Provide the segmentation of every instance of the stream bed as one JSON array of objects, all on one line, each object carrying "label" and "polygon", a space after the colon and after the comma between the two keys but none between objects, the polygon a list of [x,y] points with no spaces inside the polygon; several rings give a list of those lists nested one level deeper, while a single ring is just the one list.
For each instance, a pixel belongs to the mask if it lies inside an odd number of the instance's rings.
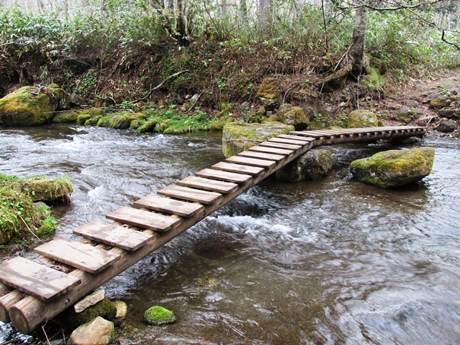
[{"label": "stream bed", "polygon": [[[128,315],[118,333],[120,344],[393,344],[460,344],[460,140],[424,138],[420,145],[436,147],[436,155],[432,173],[420,183],[402,188],[383,190],[353,180],[348,169],[350,161],[396,147],[385,144],[353,144],[326,146],[334,155],[334,167],[329,176],[319,181],[288,184],[270,177],[127,270],[103,286],[109,299],[125,301],[128,305]],[[222,160],[221,133],[204,133],[175,136],[122,131],[93,127],[51,125],[34,128],[0,130],[0,173],[22,177],[38,175],[71,177],[74,187],[71,205],[56,206],[53,211],[58,221],[56,236],[75,239],[72,230],[95,219],[104,220],[106,214]],[[173,311],[177,318],[177,323],[159,327],[146,325],[143,321],[143,312],[152,305],[161,305]],[[0,342],[3,329],[8,325],[0,325]],[[36,254],[24,253],[33,260]]]}]

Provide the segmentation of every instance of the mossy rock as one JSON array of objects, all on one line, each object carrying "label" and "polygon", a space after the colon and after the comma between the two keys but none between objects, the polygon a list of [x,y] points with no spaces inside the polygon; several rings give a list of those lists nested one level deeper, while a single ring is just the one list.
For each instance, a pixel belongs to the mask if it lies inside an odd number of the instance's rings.
[{"label": "mossy rock", "polygon": [[26,179],[22,179],[12,176],[0,175],[0,244],[4,245],[13,240],[29,242],[33,242],[36,237],[43,238],[47,238],[53,234],[56,226],[56,220],[51,214],[50,208],[44,204],[34,204],[32,200],[30,190],[24,190],[23,183]]},{"label": "mossy rock", "polygon": [[58,113],[53,119],[52,122],[55,123],[76,123],[78,118],[79,114],[77,111],[73,111],[69,110],[70,111],[66,111]]},{"label": "mossy rock", "polygon": [[124,112],[120,115],[123,115],[129,123],[135,120],[146,120],[148,117],[148,115],[140,112],[134,113],[128,112]]},{"label": "mossy rock", "polygon": [[56,109],[56,105],[50,97],[51,92],[46,92],[46,89],[29,86],[25,86],[7,95],[0,100],[0,121],[6,126],[35,126],[51,122],[53,115],[53,113]]},{"label": "mossy rock", "polygon": [[377,115],[370,111],[362,109],[358,109],[351,112],[348,116],[348,128],[354,128],[373,127],[377,127],[378,125],[378,120]]},{"label": "mossy rock", "polygon": [[149,324],[153,325],[157,325],[157,326],[165,324],[173,323],[177,320],[173,312],[163,307],[159,306],[152,306],[145,311],[144,316],[144,320]]},{"label": "mossy rock", "polygon": [[287,164],[276,172],[276,178],[282,181],[289,182],[298,182],[306,180],[318,180],[326,176],[332,168],[333,162],[332,153],[328,150],[317,149],[309,151],[304,154],[290,163]]},{"label": "mossy rock", "polygon": [[273,122],[261,124],[252,123],[252,124],[236,122],[225,125],[222,136],[222,148],[224,156],[228,158],[262,142],[279,135],[288,133],[294,130],[294,126],[277,122]]},{"label": "mossy rock", "polygon": [[400,186],[418,181],[430,174],[433,164],[435,153],[435,149],[430,147],[417,148],[406,150],[391,150],[378,153],[370,157],[353,161],[349,166],[354,178],[362,182],[370,184],[382,188],[388,188]]},{"label": "mossy rock", "polygon": [[134,129],[138,129],[141,125],[142,127],[143,123],[142,120],[132,120],[130,123],[129,128]]},{"label": "mossy rock", "polygon": [[211,123],[210,126],[209,130],[212,131],[221,131],[223,128],[225,124],[224,122],[220,121],[215,121]]},{"label": "mossy rock", "polygon": [[70,195],[73,191],[72,183],[70,179],[66,177],[62,177],[54,179],[49,178],[45,177],[32,177],[34,178],[24,179],[21,184],[23,191],[28,192],[33,202],[41,201],[46,202],[58,202],[56,201],[66,202],[70,201]]},{"label": "mossy rock", "polygon": [[309,119],[305,112],[302,108],[297,106],[281,105],[278,111],[278,117],[282,123],[294,126],[296,130],[301,130],[306,129],[309,123]]},{"label": "mossy rock", "polygon": [[155,128],[156,125],[161,122],[162,119],[158,117],[154,117],[154,118],[148,120],[142,125],[137,129],[140,133],[149,132],[153,132]]},{"label": "mossy rock", "polygon": [[77,118],[77,124],[82,125],[84,125],[88,119],[89,120],[91,117],[91,115],[89,114],[79,114]]},{"label": "mossy rock", "polygon": [[441,95],[436,97],[430,101],[430,108],[436,109],[440,109],[449,106],[451,103],[451,101],[447,95]]},{"label": "mossy rock", "polygon": [[94,126],[98,125],[99,121],[104,117],[101,116],[95,116],[87,119],[84,123],[85,126]]},{"label": "mossy rock", "polygon": [[70,108],[70,100],[71,98],[69,94],[57,84],[53,83],[53,84],[48,85],[46,89],[50,90],[52,94],[51,97],[52,102],[54,102],[56,106],[56,110],[66,110]]},{"label": "mossy rock", "polygon": [[257,92],[257,96],[261,99],[265,109],[269,111],[277,109],[281,105],[282,99],[277,80],[276,78],[268,77],[262,81]]},{"label": "mossy rock", "polygon": [[66,310],[60,314],[60,319],[67,325],[71,328],[76,328],[80,326],[89,322],[99,316],[107,320],[113,320],[116,318],[117,310],[114,304],[106,297],[104,299],[94,305],[89,307],[80,313],[76,313],[73,307]]}]

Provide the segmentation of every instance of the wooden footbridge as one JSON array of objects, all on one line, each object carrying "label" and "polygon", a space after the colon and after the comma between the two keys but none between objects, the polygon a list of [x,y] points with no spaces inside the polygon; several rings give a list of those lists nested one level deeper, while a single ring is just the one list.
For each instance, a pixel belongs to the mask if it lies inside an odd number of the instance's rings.
[{"label": "wooden footbridge", "polygon": [[423,136],[426,130],[421,127],[375,127],[371,128],[307,131],[296,131],[270,139],[184,179],[157,191],[157,195],[149,195],[134,202],[134,207],[123,207],[107,215],[114,223],[94,221],[75,229],[74,233],[82,237],[78,240],[54,239],[33,249],[42,256],[40,263],[17,256],[0,264],[0,321],[9,322],[22,333],[29,333],[129,267],[264,179],[285,165],[314,147],[327,144],[358,142],[372,142],[381,139],[400,139],[412,136]]}]

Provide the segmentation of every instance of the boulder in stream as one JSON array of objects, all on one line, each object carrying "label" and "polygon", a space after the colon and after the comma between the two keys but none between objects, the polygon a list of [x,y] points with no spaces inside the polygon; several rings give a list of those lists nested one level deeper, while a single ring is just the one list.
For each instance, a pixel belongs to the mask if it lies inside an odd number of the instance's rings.
[{"label": "boulder in stream", "polygon": [[306,180],[317,180],[323,178],[331,170],[333,163],[332,153],[329,150],[320,149],[309,151],[280,169],[276,173],[276,178],[282,181],[291,182],[298,182]]},{"label": "boulder in stream", "polygon": [[54,83],[46,87],[25,86],[7,95],[0,100],[0,121],[6,126],[18,126],[22,127],[39,125],[51,122],[55,111],[61,109],[67,109],[70,105],[70,98],[66,92]]},{"label": "boulder in stream", "polygon": [[287,133],[294,130],[294,126],[276,122],[268,122],[263,124],[236,122],[231,122],[224,126],[222,137],[222,148],[224,156],[227,158],[237,154],[249,148],[278,135]]},{"label": "boulder in stream", "polygon": [[173,323],[177,320],[173,312],[163,307],[159,306],[152,306],[145,311],[144,316],[144,320],[149,324],[153,325],[157,325],[157,326],[165,324]]},{"label": "boulder in stream", "polygon": [[370,157],[353,161],[349,166],[354,178],[362,182],[367,183],[382,188],[389,188],[404,185],[418,181],[430,174],[433,164],[435,153],[435,149],[430,147],[417,148],[406,150],[391,150],[378,153]]}]

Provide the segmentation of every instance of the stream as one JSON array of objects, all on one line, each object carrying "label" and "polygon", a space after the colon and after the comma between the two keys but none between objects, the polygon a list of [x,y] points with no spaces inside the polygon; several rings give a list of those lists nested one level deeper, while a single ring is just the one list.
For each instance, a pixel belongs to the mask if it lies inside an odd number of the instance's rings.
[{"label": "stream", "polygon": [[[387,144],[347,144],[322,147],[332,151],[335,167],[327,177],[319,181],[290,184],[268,178],[104,285],[108,298],[128,303],[128,314],[117,334],[121,344],[351,344],[460,344],[460,140],[425,138],[420,145],[436,147],[436,155],[432,173],[421,182],[402,188],[383,190],[353,180],[348,169],[349,162],[394,147]],[[53,212],[58,221],[56,237],[76,238],[72,230],[95,219],[106,220],[104,215],[222,160],[221,133],[203,133],[175,136],[79,126],[50,125],[41,127],[20,129],[4,128],[0,130],[0,173],[22,177],[41,175],[52,177],[67,175],[72,179],[74,190],[71,204],[53,207]],[[177,323],[159,327],[143,323],[144,310],[153,305],[160,305],[174,311]],[[0,324],[0,343],[6,339],[8,325]],[[33,259],[38,256],[28,252],[23,255]]]}]

